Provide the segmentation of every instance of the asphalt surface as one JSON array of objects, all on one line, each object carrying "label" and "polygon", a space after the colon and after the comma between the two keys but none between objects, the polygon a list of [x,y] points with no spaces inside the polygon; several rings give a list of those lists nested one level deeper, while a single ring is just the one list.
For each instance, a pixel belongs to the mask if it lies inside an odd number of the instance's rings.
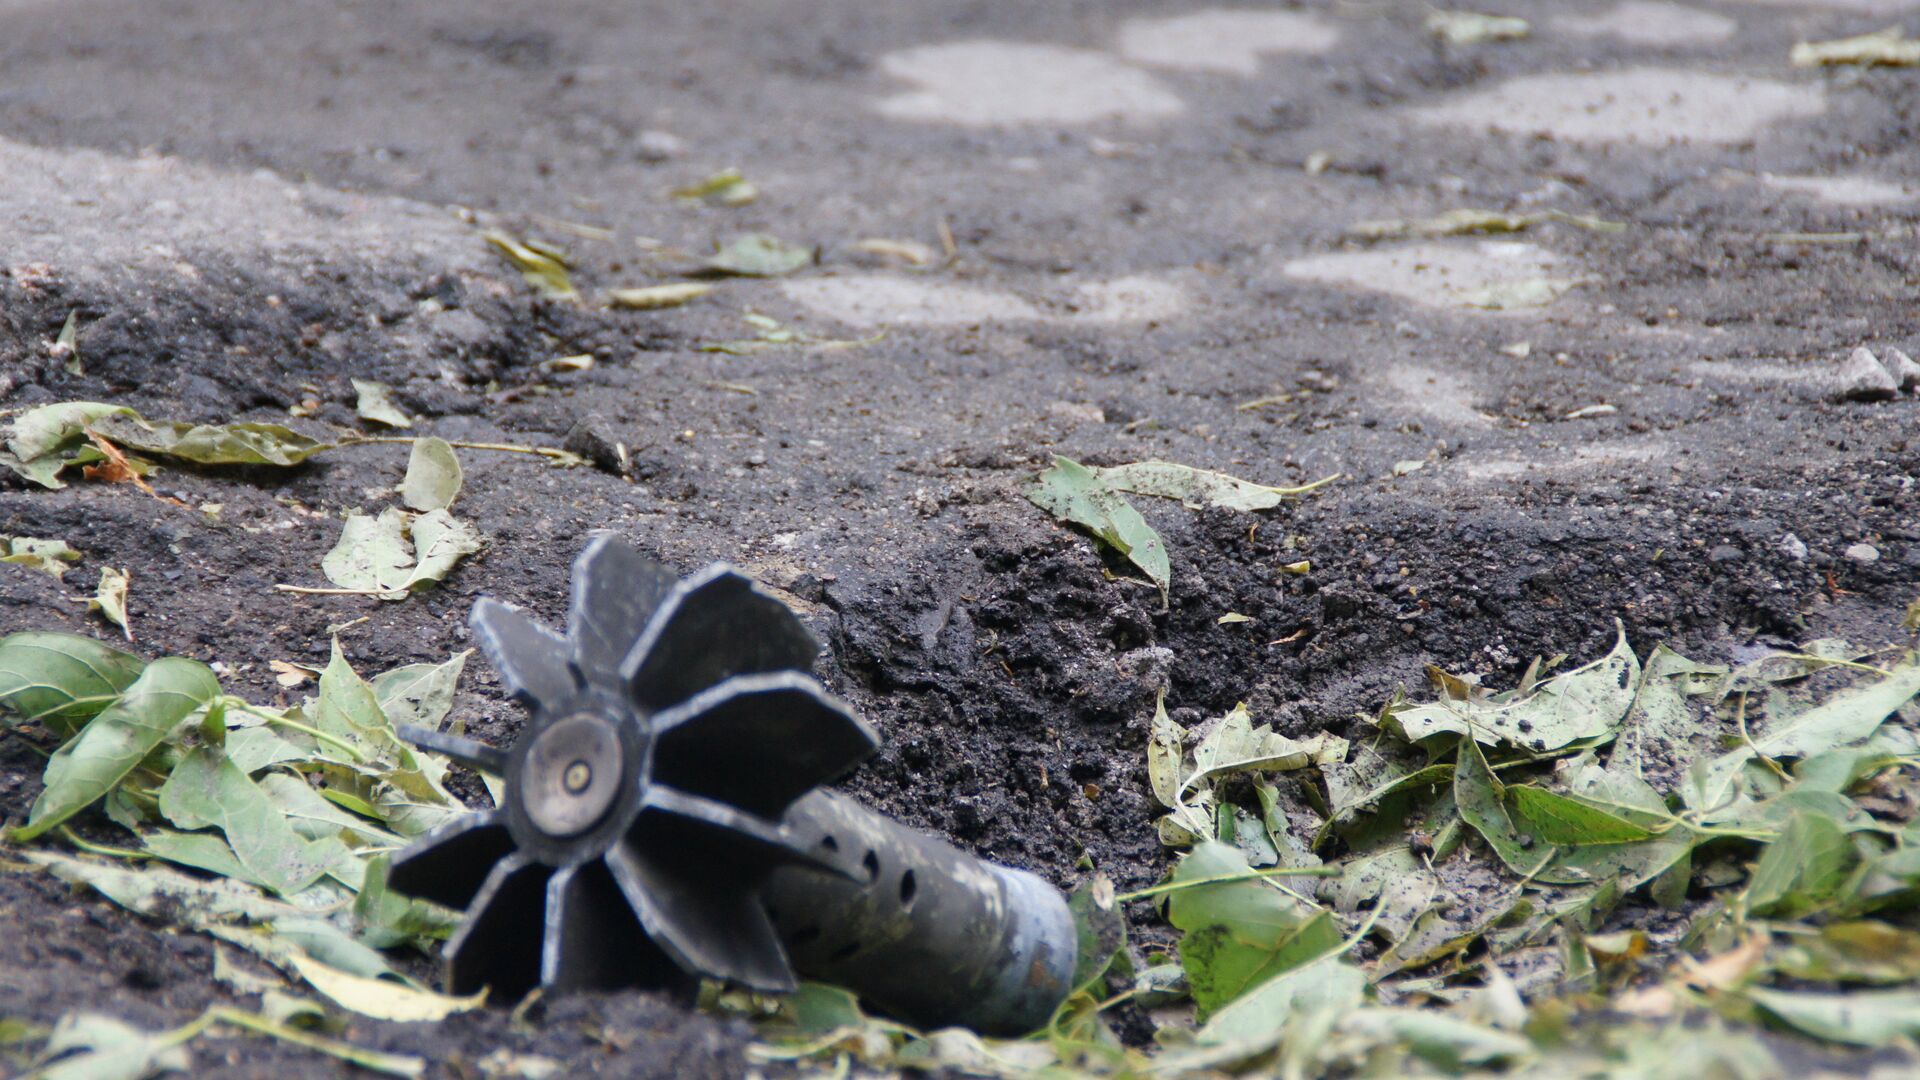
[{"label": "asphalt surface", "polygon": [[[61,536],[88,554],[63,588],[44,575],[0,574],[0,627],[106,631],[67,598],[103,564],[131,569],[139,648],[222,661],[234,691],[273,698],[268,660],[324,661],[329,627],[367,616],[342,642],[366,671],[464,649],[466,606],[486,593],[559,617],[568,560],[593,530],[616,529],[682,570],[725,558],[785,591],[829,644],[822,675],[880,726],[889,748],[851,784],[867,800],[985,853],[1068,882],[1082,854],[1127,884],[1162,871],[1140,752],[1155,693],[1192,722],[1243,700],[1284,731],[1344,727],[1434,663],[1501,685],[1537,654],[1599,655],[1621,621],[1642,651],[1664,640],[1705,661],[1833,633],[1884,645],[1920,582],[1915,396],[1852,356],[1919,351],[1920,85],[1911,69],[1795,68],[1791,47],[1920,19],[1920,4],[1879,0],[1507,5],[1532,25],[1524,41],[1437,41],[1423,6],[1351,3],[1239,9],[1075,3],[242,3],[0,0],[0,410],[78,398],[129,402],[151,416],[356,427],[350,377],[384,379],[423,431],[463,439],[601,448],[606,468],[556,471],[516,455],[469,454],[462,507],[489,545],[442,588],[400,604],[277,594],[273,583],[315,584],[345,508],[376,505],[405,455],[360,446],[289,474],[166,472],[161,491],[224,507],[219,528],[124,487],[0,488],[0,535]],[[209,948],[47,882],[0,874],[0,917],[29,931],[0,939],[0,1018],[100,1007],[157,1026],[234,995],[211,981]],[[1159,457],[1280,485],[1343,477],[1293,508],[1263,515],[1143,505],[1173,554],[1170,604],[1018,494],[1054,452],[1105,465]],[[567,1003],[531,1032],[497,1012],[432,1029],[356,1024],[356,1038],[471,1064],[503,1044],[626,1075],[735,1075],[744,1032],[645,997]],[[673,281],[717,244],[756,230],[819,249],[814,262],[780,280],[729,280],[683,309],[609,311],[604,290]],[[582,299],[543,301],[479,237],[489,227],[566,246]],[[214,1073],[326,1074],[331,1061],[234,1041]],[[483,736],[510,739],[518,716],[476,664],[458,709]],[[41,763],[14,740],[0,745],[0,817],[25,813]],[[1421,236],[1419,222],[1467,209],[1508,213],[1520,232]],[[670,192],[737,167],[758,197],[731,207]],[[50,345],[77,309],[82,375]]]}]

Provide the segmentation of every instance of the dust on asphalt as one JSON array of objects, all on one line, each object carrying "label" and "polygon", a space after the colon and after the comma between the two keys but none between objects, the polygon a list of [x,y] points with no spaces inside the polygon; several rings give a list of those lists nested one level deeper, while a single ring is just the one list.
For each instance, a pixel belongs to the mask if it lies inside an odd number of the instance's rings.
[{"label": "dust on asphalt", "polygon": [[[1315,33],[1263,37],[1243,22],[1135,23],[1110,5],[624,4],[283,6],[0,3],[0,409],[97,397],[188,420],[275,419],[311,399],[309,426],[355,427],[349,377],[382,379],[434,435],[555,445],[587,434],[631,448],[626,476],[470,451],[461,509],[489,543],[441,587],[399,603],[276,594],[273,583],[314,584],[340,514],[400,479],[404,451],[362,445],[290,471],[167,471],[155,484],[190,505],[221,504],[218,525],[121,487],[0,488],[0,533],[62,537],[89,556],[64,589],[45,575],[0,575],[0,627],[104,632],[67,595],[102,565],[129,568],[139,649],[223,662],[234,692],[277,699],[267,661],[324,662],[330,625],[363,671],[437,659],[468,646],[465,611],[483,593],[559,618],[569,560],[594,530],[614,529],[681,570],[728,559],[786,593],[829,646],[821,673],[884,733],[886,749],[848,785],[874,806],[1064,883],[1083,857],[1130,888],[1162,872],[1142,753],[1155,693],[1188,725],[1242,701],[1284,733],[1347,732],[1430,662],[1507,685],[1536,654],[1600,655],[1620,619],[1641,652],[1662,640],[1703,661],[1823,635],[1886,642],[1920,575],[1914,401],[1829,402],[1821,377],[1859,343],[1916,350],[1914,205],[1896,179],[1920,172],[1920,88],[1901,72],[1806,73],[1785,64],[1793,41],[1876,29],[1886,17],[1807,5],[1722,3],[1682,41],[1596,32],[1584,4],[1534,4],[1535,39],[1496,47],[1436,47],[1415,13],[1303,5]],[[181,1022],[230,992],[211,981],[212,949],[46,880],[0,874],[0,1013],[51,1022],[70,1008],[106,1008],[148,1026]],[[551,1002],[522,1027],[498,1009],[429,1027],[353,1022],[347,1038],[433,1057],[455,1076],[501,1045],[627,1076],[738,1075],[746,1030],[642,995]],[[1104,465],[1157,456],[1276,484],[1351,476],[1293,507],[1258,516],[1143,505],[1173,554],[1171,605],[1017,494],[1053,452]],[[537,301],[478,241],[474,218],[569,244],[585,288],[648,284],[715,240],[757,229],[824,248],[793,285],[734,281],[689,308],[640,314]],[[1654,70],[1747,79],[1759,117],[1733,141],[1675,90],[1655,138],[1556,129],[1547,90],[1512,132],[1458,111],[1517,78]],[[1445,239],[1447,281],[1407,244],[1350,244],[1347,225],[1467,206],[1559,209],[1629,223],[1616,235],[1551,224],[1499,240]],[[1550,306],[1494,315],[1458,303],[1518,256],[1580,281]],[[208,1050],[209,1075],[327,1075],[332,1062],[240,1040]],[[858,348],[709,353],[700,345],[751,336],[747,309],[830,340],[886,335]],[[506,742],[520,722],[484,665],[471,666],[458,707],[480,736]],[[1083,81],[1120,87],[1087,112],[1018,57],[981,42],[1066,52]],[[668,189],[737,165],[764,191],[741,209],[676,203]],[[927,273],[879,266],[854,241],[885,236],[940,248],[946,227],[957,257]],[[11,739],[0,744],[0,816],[23,815],[43,762]],[[45,346],[78,308],[84,376],[71,376]],[[1874,198],[1831,198],[1805,177],[1841,177]],[[590,371],[555,373],[544,362],[586,352]],[[611,241],[571,236],[557,221],[611,228]],[[1861,233],[1846,244],[1797,242],[1814,233]]]}]

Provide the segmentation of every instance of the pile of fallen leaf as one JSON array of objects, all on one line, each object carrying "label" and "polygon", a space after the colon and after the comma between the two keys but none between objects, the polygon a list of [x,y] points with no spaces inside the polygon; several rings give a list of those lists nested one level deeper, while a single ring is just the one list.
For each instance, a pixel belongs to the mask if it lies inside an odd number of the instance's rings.
[{"label": "pile of fallen leaf", "polygon": [[[125,406],[79,401],[38,406],[13,418],[0,449],[0,466],[43,488],[63,489],[75,466],[89,482],[133,484],[149,495],[185,509],[179,500],[159,494],[145,479],[166,465],[192,468],[226,466],[290,468],[342,446],[395,443],[412,447],[403,481],[390,492],[401,501],[372,515],[356,508],[346,514],[340,537],[319,565],[332,586],[280,585],[290,592],[370,595],[396,601],[439,582],[464,558],[484,546],[480,532],[450,510],[465,480],[455,446],[535,455],[563,468],[583,464],[585,460],[565,450],[490,443],[453,443],[437,437],[370,436],[349,431],[332,441],[313,438],[279,424],[252,422],[201,424],[149,419]],[[0,561],[27,565],[61,578],[85,555],[58,538],[0,537]],[[133,638],[127,614],[129,579],[124,570],[104,567],[96,594],[84,600]],[[354,379],[360,417],[383,427],[412,426],[383,384]],[[207,503],[196,510],[212,522],[219,522],[221,506]]]},{"label": "pile of fallen leaf", "polygon": [[1026,498],[1061,521],[1081,527],[1147,575],[1165,600],[1171,584],[1171,560],[1164,541],[1127,498],[1128,494],[1175,499],[1192,508],[1207,506],[1239,511],[1256,511],[1277,508],[1286,498],[1301,496],[1333,481],[1337,476],[1294,487],[1262,485],[1225,474],[1168,462],[1153,460],[1110,467],[1091,467],[1064,457],[1056,457],[1053,466],[1039,475],[1025,491]]},{"label": "pile of fallen leaf", "polygon": [[[1496,694],[1435,670],[1437,701],[1388,703],[1360,745],[1326,734],[1298,741],[1256,725],[1243,707],[1191,732],[1157,711],[1146,762],[1165,843],[1188,849],[1164,884],[1116,898],[1098,883],[1074,897],[1080,914],[1151,900],[1182,935],[1173,954],[1147,954],[1084,929],[1080,984],[1045,1031],[1023,1040],[988,1040],[963,1031],[921,1032],[864,1016],[844,992],[815,986],[781,1003],[735,1002],[768,1013],[761,1056],[829,1069],[935,1067],[993,1076],[1379,1075],[1780,1076],[1780,1039],[1803,1035],[1829,1045],[1799,1056],[1844,1074],[1860,1066],[1845,1048],[1898,1048],[1910,1066],[1920,1034],[1920,800],[1915,785],[1920,664],[1905,654],[1886,667],[1834,640],[1731,668],[1696,663],[1660,646],[1642,664],[1623,641],[1603,660],[1549,678],[1539,663],[1516,689]],[[1121,1005],[1142,1012],[1155,1029],[1152,1048],[1123,1044],[1105,1019]]]},{"label": "pile of fallen leaf", "polygon": [[[1163,843],[1184,851],[1164,883],[1123,896],[1097,876],[1072,895],[1082,946],[1074,990],[1044,1030],[1017,1041],[911,1028],[865,1015],[847,991],[813,984],[781,1000],[713,989],[709,1007],[748,1014],[762,1026],[758,1057],[809,1071],[936,1069],[995,1076],[1388,1075],[1778,1076],[1781,1039],[1802,1038],[1805,1061],[1852,1069],[1858,1047],[1920,1059],[1920,738],[1920,663],[1902,649],[1863,651],[1829,639],[1734,667],[1696,663],[1662,646],[1641,660],[1622,637],[1608,656],[1568,672],[1544,660],[1503,693],[1433,669],[1434,701],[1388,701],[1363,739],[1279,735],[1241,707],[1188,731],[1157,707],[1145,762]],[[209,1030],[264,1034],[391,1074],[418,1075],[424,1060],[358,1049],[325,1034],[329,1007],[391,1020],[433,1021],[480,1003],[436,994],[398,972],[385,950],[431,951],[458,915],[386,891],[386,857],[465,808],[446,790],[447,761],[403,742],[398,724],[437,728],[448,717],[465,655],[361,679],[336,645],[324,672],[275,664],[288,690],[318,678],[312,698],[265,708],[224,692],[214,667],[177,656],[148,661],[83,636],[27,632],[0,638],[0,736],[25,740],[48,756],[43,792],[7,835],[0,870],[50,872],[143,914],[216,939],[216,978],[261,1001],[257,1013],[221,1006],[174,1030],[150,1034],[103,1016],[72,1014],[50,1032],[0,1017],[0,1053],[51,1078],[137,1076],[190,1067],[190,1042]],[[95,482],[133,482],[160,464],[291,466],[336,445],[269,424],[192,425],[149,420],[121,407],[79,402],[35,408],[15,420],[0,463],[48,488],[74,465]],[[398,599],[433,583],[479,540],[450,510],[463,481],[453,444],[430,437],[386,440],[413,447],[396,506],[350,513],[322,568],[339,591]],[[1256,512],[1320,486],[1274,487],[1163,461],[1090,468],[1059,458],[1026,496],[1125,556],[1165,595],[1169,553],[1129,495]],[[81,554],[56,539],[0,540],[0,560],[61,578]],[[1150,902],[1180,936],[1170,953],[1128,944],[1124,912]],[[372,385],[360,387],[364,415],[390,427],[409,419]],[[529,1077],[559,1064],[517,1057],[500,1069]],[[1119,1014],[1153,1042],[1122,1041],[1109,1021]]]},{"label": "pile of fallen leaf", "polygon": [[[336,647],[312,697],[288,708],[267,708],[225,693],[209,665],[170,656],[148,662],[80,635],[27,632],[0,639],[0,729],[51,751],[41,791],[24,822],[8,831],[5,868],[39,868],[95,890],[132,911],[216,938],[216,977],[240,992],[262,994],[261,1014],[219,1008],[180,1031],[151,1037],[101,1017],[68,1017],[42,1052],[49,1057],[78,1050],[46,1076],[139,1076],[184,1061],[183,1043],[215,1023],[281,1037],[384,1071],[415,1076],[424,1062],[361,1051],[304,1030],[322,1008],[291,990],[300,985],[341,1009],[390,1020],[432,1020],[480,1003],[436,994],[395,970],[381,949],[428,949],[452,930],[457,914],[387,892],[384,868],[392,851],[466,809],[444,786],[448,762],[401,741],[395,723],[437,728],[448,712],[466,653],[438,665],[411,664],[363,681]],[[86,811],[94,811],[85,838],[69,824]],[[121,1071],[104,1070],[101,1054],[122,1062]],[[60,837],[79,855],[45,844]]]}]

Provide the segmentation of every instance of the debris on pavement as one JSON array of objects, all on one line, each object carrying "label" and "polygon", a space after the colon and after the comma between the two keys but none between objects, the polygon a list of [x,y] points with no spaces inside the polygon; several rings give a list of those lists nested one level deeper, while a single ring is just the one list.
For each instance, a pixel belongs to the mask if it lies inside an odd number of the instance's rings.
[{"label": "debris on pavement", "polygon": [[1527,20],[1515,17],[1446,10],[1436,10],[1427,17],[1426,26],[1430,34],[1450,45],[1465,45],[1526,39],[1532,30]]},{"label": "debris on pavement", "polygon": [[386,427],[403,429],[413,427],[413,420],[392,400],[392,388],[384,383],[356,378],[349,380],[356,393],[356,414],[361,418]]},{"label": "debris on pavement", "polygon": [[[1882,31],[1853,56],[1787,63],[1898,21],[1824,4],[1552,3],[1446,12],[1345,4],[1171,12],[991,5],[976,18],[825,0],[798,35],[778,7],[521,10],[494,0],[425,13],[361,4],[340,17],[224,21],[206,4],[8,10],[0,57],[31,99],[0,111],[0,561],[0,655],[0,834],[0,922],[0,1075],[91,1063],[33,1058],[62,1016],[102,1013],[160,1039],[218,1001],[268,1024],[475,1078],[853,1076],[932,1071],[1001,1076],[1768,1076],[1900,1073],[1914,1062],[1916,701],[1869,722],[1830,703],[1901,688],[1920,617],[1914,222],[1910,34]],[[568,607],[563,550],[606,529],[681,568],[730,559],[777,586],[824,643],[819,670],[891,743],[851,794],[958,844],[1088,890],[1074,904],[1096,942],[1059,1012],[1025,1039],[915,1028],[818,983],[787,997],[711,985],[693,1010],[658,992],[550,994],[407,1023],[356,1013],[315,988],[446,992],[431,976],[457,915],[405,901],[385,869],[417,828],[500,803],[501,777],[388,743],[400,723],[502,747],[528,725],[496,671],[442,665],[472,643],[465,608],[480,593],[553,617]],[[1161,845],[1147,752],[1159,699],[1192,777],[1202,743],[1347,740],[1341,759],[1207,774],[1187,791],[1183,846]],[[188,1041],[194,1071],[311,1080],[356,1066],[223,1020]],[[1088,525],[1021,498],[1056,455],[1086,464]],[[436,512],[485,541],[434,585],[411,581]],[[139,642],[86,606],[105,567],[138,581]],[[700,265],[750,232],[807,248],[743,276]],[[378,549],[350,590],[324,573],[352,518]],[[336,634],[390,726],[328,659]],[[1861,345],[1886,372],[1833,383]],[[1355,477],[1295,503],[1269,487]],[[1503,41],[1487,25],[1518,15],[1538,33]],[[1134,562],[1153,543],[1164,580]]]},{"label": "debris on pavement", "polygon": [[748,233],[716,247],[714,253],[701,261],[700,269],[706,273],[719,276],[776,277],[791,274],[812,263],[818,253],[813,246],[791,244],[767,233]]},{"label": "debris on pavement", "polygon": [[730,207],[746,205],[758,197],[759,189],[736,168],[729,168],[711,175],[697,182],[673,189],[671,195],[678,199]]},{"label": "debris on pavement", "polygon": [[69,312],[57,337],[50,347],[50,355],[61,360],[63,369],[70,375],[83,376],[85,372],[78,346],[78,332],[79,308]]},{"label": "debris on pavement", "polygon": [[1920,391],[1920,362],[1916,362],[1899,348],[1886,348],[1879,359],[1899,389],[1904,392]]},{"label": "debris on pavement", "polygon": [[714,285],[697,282],[684,282],[653,286],[609,289],[607,293],[609,304],[616,309],[639,310],[655,310],[680,306],[712,292]]},{"label": "debris on pavement", "polygon": [[1891,400],[1900,393],[1900,384],[1886,366],[1881,363],[1871,350],[1863,346],[1854,349],[1845,360],[1818,380],[1819,387],[1829,400],[1841,402],[1870,402]]},{"label": "debris on pavement", "polygon": [[128,593],[130,581],[128,573],[124,570],[111,567],[102,567],[96,591],[92,597],[83,598],[90,612],[96,612],[119,628],[128,641],[135,640],[128,621]]},{"label": "debris on pavement", "polygon": [[1627,228],[1624,223],[1557,210],[1549,210],[1517,214],[1477,209],[1455,209],[1423,220],[1387,219],[1359,222],[1348,229],[1349,234],[1362,239],[1375,240],[1416,237],[1425,238],[1461,235],[1497,234],[1519,232],[1544,223],[1561,223],[1600,233],[1617,233]]},{"label": "debris on pavement", "polygon": [[520,241],[499,230],[486,230],[481,236],[522,274],[523,279],[543,297],[555,300],[572,300],[578,297],[564,254],[555,249]]},{"label": "debris on pavement", "polygon": [[64,540],[0,536],[0,562],[21,565],[44,572],[63,582],[71,564],[80,560],[83,554],[69,546]]},{"label": "debris on pavement", "polygon": [[880,238],[865,238],[855,242],[853,249],[882,261],[914,267],[923,267],[931,264],[935,256],[933,248],[917,241]]},{"label": "debris on pavement", "polygon": [[1496,311],[1504,311],[1543,306],[1551,303],[1573,288],[1584,283],[1584,279],[1554,278],[1541,277],[1494,283],[1462,291],[1459,295],[1459,302],[1470,307]]},{"label": "debris on pavement", "polygon": [[1799,42],[1790,51],[1790,61],[1794,66],[1809,67],[1837,65],[1886,66],[1920,66],[1920,40],[1906,38],[1901,27],[1895,26],[1883,30],[1847,38],[1820,42]]}]

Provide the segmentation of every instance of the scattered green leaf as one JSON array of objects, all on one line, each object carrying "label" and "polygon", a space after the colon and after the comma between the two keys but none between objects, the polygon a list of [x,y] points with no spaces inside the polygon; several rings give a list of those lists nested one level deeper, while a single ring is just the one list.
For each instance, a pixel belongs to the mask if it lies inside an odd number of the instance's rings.
[{"label": "scattered green leaf", "polygon": [[329,579],[342,588],[366,592],[390,600],[404,599],[407,594],[440,581],[462,558],[481,549],[482,544],[476,529],[442,509],[415,516],[396,508],[388,508],[377,519],[357,512],[348,517],[340,539],[323,559],[322,568]]},{"label": "scattered green leaf", "polygon": [[27,824],[11,831],[15,842],[30,841],[106,795],[185,719],[212,704],[220,692],[218,680],[205,664],[179,657],[166,657],[147,665],[134,682],[109,706],[89,720],[78,736],[55,752],[45,773],[45,788],[32,805]]},{"label": "scattered green leaf", "polygon": [[1550,843],[1522,832],[1514,823],[1504,803],[1502,786],[1489,767],[1477,741],[1464,737],[1459,744],[1459,755],[1454,774],[1453,795],[1462,820],[1480,834],[1502,862],[1523,878],[1530,877],[1551,860],[1555,852]]},{"label": "scattered green leaf", "polygon": [[1459,302],[1470,307],[1500,311],[1543,306],[1551,303],[1576,286],[1582,284],[1584,279],[1566,279],[1542,277],[1499,282],[1461,291],[1456,295]]},{"label": "scattered green leaf", "polygon": [[356,392],[356,413],[361,418],[389,428],[411,428],[414,422],[393,400],[391,387],[385,383],[355,378],[350,381]]},{"label": "scattered green leaf", "polygon": [[[1196,886],[1169,895],[1168,920],[1186,933],[1178,947],[1191,991],[1203,1018],[1269,979],[1329,955],[1341,947],[1342,934],[1327,912],[1273,881],[1245,880]],[[1215,842],[1202,842],[1180,862],[1171,878],[1172,884],[1249,874],[1252,869],[1238,848]]]},{"label": "scattered green leaf", "polygon": [[1416,743],[1444,734],[1472,734],[1477,741],[1488,746],[1509,745],[1536,752],[1557,750],[1574,743],[1602,742],[1612,738],[1634,701],[1641,674],[1640,663],[1627,644],[1623,627],[1612,652],[1605,658],[1533,686],[1487,697],[1463,700],[1449,699],[1430,704],[1390,706],[1383,716],[1383,726],[1407,742]]},{"label": "scattered green leaf", "polygon": [[486,991],[467,997],[453,997],[411,987],[387,979],[371,978],[342,971],[306,956],[294,956],[293,963],[300,975],[316,990],[343,1008],[382,1020],[405,1022],[438,1021],[454,1014],[478,1008],[486,999]]},{"label": "scattered green leaf", "polygon": [[1790,61],[1795,67],[1810,67],[1833,65],[1886,66],[1920,66],[1920,41],[1906,38],[1901,27],[1895,26],[1883,30],[1847,38],[1820,42],[1799,42],[1790,51]]},{"label": "scattered green leaf", "polygon": [[1920,990],[1858,991],[1846,993],[1828,993],[1749,987],[1742,994],[1775,1019],[1808,1035],[1835,1042],[1872,1047],[1883,1046],[1898,1038],[1920,1036]]},{"label": "scattered green leaf", "polygon": [[1191,509],[1209,506],[1233,510],[1250,511],[1269,509],[1279,505],[1288,497],[1304,494],[1331,482],[1336,476],[1298,487],[1259,485],[1225,474],[1162,461],[1146,461],[1120,466],[1088,469],[1110,488],[1131,493],[1177,499]]},{"label": "scattered green leaf", "polygon": [[749,232],[716,249],[715,253],[702,261],[701,269],[708,274],[755,277],[775,277],[791,274],[812,263],[817,255],[814,247],[790,244],[768,234]]},{"label": "scattered green leaf", "polygon": [[1451,45],[1465,45],[1526,39],[1530,34],[1530,25],[1525,19],[1460,11],[1438,10],[1429,15],[1426,25],[1431,34]]},{"label": "scattered green leaf", "polygon": [[57,539],[39,539],[24,537],[0,538],[0,549],[7,553],[0,556],[0,562],[21,565],[50,574],[57,580],[63,581],[70,564],[83,558],[82,553],[69,547],[65,541]]},{"label": "scattered green leaf", "polygon": [[128,594],[130,579],[126,571],[110,567],[103,567],[95,594],[86,600],[89,611],[98,613],[121,629],[126,640],[132,641],[133,637],[128,620]]},{"label": "scattered green leaf", "polygon": [[310,842],[299,834],[282,810],[256,783],[230,761],[219,747],[203,746],[190,752],[172,771],[159,793],[159,811],[176,826],[189,831],[212,827],[223,833],[247,878],[288,896],[302,892],[329,871],[338,839],[327,849],[324,841]]},{"label": "scattered green leaf", "polygon": [[150,1034],[123,1021],[100,1014],[83,1012],[64,1015],[55,1027],[40,1055],[46,1063],[32,1074],[38,1080],[136,1080],[166,1072],[186,1072],[192,1067],[192,1057],[182,1044],[192,1037],[175,1031]]},{"label": "scattered green leaf", "polygon": [[1478,209],[1454,209],[1426,219],[1388,219],[1364,221],[1349,228],[1349,234],[1362,239],[1372,240],[1493,234],[1518,232],[1544,223],[1559,223],[1603,233],[1615,233],[1626,229],[1626,224],[1558,210],[1549,210],[1517,214]]},{"label": "scattered green leaf", "polygon": [[52,347],[52,355],[62,360],[63,371],[78,378],[85,374],[77,339],[80,311],[76,308],[69,312]]},{"label": "scattered green leaf", "polygon": [[714,288],[712,284],[697,282],[683,282],[644,287],[610,289],[607,293],[611,306],[618,309],[637,310],[653,310],[678,307],[712,292]]},{"label": "scattered green leaf", "polygon": [[1337,763],[1345,759],[1348,741],[1325,731],[1303,741],[1274,733],[1268,725],[1254,726],[1243,703],[1229,712],[1187,753],[1186,732],[1167,718],[1163,704],[1156,707],[1149,747],[1149,773],[1155,795],[1170,812],[1159,824],[1161,839],[1170,845],[1186,846],[1210,834],[1218,804],[1214,788],[1227,776],[1246,773],[1277,773]]},{"label": "scattered green leaf", "polygon": [[1527,834],[1547,844],[1581,846],[1623,844],[1649,839],[1653,835],[1649,830],[1598,807],[1531,785],[1507,786],[1505,793],[1515,824]]},{"label": "scattered green leaf", "polygon": [[744,177],[738,168],[727,168],[694,183],[676,188],[671,193],[675,198],[693,201],[701,201],[720,206],[740,206],[752,202],[759,194],[758,188]]},{"label": "scattered green leaf", "polygon": [[553,250],[520,241],[499,230],[488,230],[482,234],[483,238],[522,274],[523,279],[543,298],[555,300],[573,300],[578,296],[563,256]]},{"label": "scattered green leaf", "polygon": [[400,489],[403,503],[411,509],[422,512],[450,509],[462,486],[463,471],[451,445],[436,436],[418,439],[413,445],[406,473]]},{"label": "scattered green leaf", "polygon": [[167,457],[200,465],[266,465],[288,467],[301,464],[314,454],[332,448],[333,444],[312,439],[279,424],[249,422],[209,425],[169,421],[149,421],[127,410],[103,417],[91,424],[91,430],[125,449]]},{"label": "scattered green leaf", "polygon": [[1054,464],[1023,492],[1029,500],[1058,519],[1084,528],[1140,568],[1165,596],[1170,585],[1170,565],[1163,539],[1116,489],[1102,480],[1099,474],[1068,458],[1055,456]]}]

